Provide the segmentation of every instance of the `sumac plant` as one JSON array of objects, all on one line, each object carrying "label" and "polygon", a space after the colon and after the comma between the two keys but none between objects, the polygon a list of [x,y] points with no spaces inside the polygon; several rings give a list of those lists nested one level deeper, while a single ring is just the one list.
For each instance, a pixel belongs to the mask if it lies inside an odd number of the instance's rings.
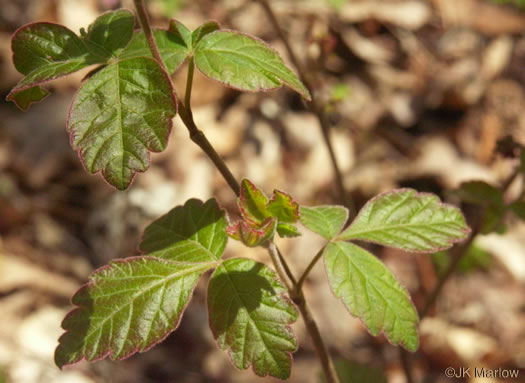
[{"label": "sumac plant", "polygon": [[[327,382],[339,381],[302,291],[303,282],[317,261],[323,258],[331,289],[353,315],[360,318],[373,336],[383,333],[393,343],[414,352],[418,347],[418,315],[406,290],[383,263],[355,241],[365,241],[418,253],[429,253],[448,248],[468,235],[469,230],[460,211],[453,206],[441,203],[438,197],[408,189],[396,190],[376,196],[363,207],[355,219],[348,223],[348,210],[341,206],[301,206],[287,193],[276,190],[269,196],[247,179],[237,182],[205,136],[194,123],[190,103],[194,67],[208,77],[240,91],[265,91],[285,85],[297,92],[308,102],[310,93],[274,50],[261,40],[239,32],[222,29],[216,22],[207,22],[192,32],[178,21],[172,21],[167,29],[151,29],[142,0],[134,0],[141,29],[135,29],[135,17],[128,9],[104,13],[78,35],[64,26],[50,23],[34,23],[17,29],[12,39],[13,61],[18,71],[25,75],[7,97],[23,109],[47,96],[49,92],[40,86],[47,82],[89,66],[94,66],[73,99],[67,119],[67,130],[85,168],[90,173],[101,172],[105,180],[119,190],[127,189],[136,173],[145,171],[149,164],[149,153],[166,149],[173,118],[178,112],[192,139],[211,159],[237,196],[241,220],[231,223],[214,198],[204,202],[192,198],[149,225],[139,246],[141,255],[115,260],[92,273],[88,282],[71,298],[75,307],[61,324],[64,330],[55,353],[55,361],[59,368],[82,360],[123,359],[152,347],[176,329],[198,281],[207,272],[212,270],[207,291],[207,304],[210,327],[219,348],[229,354],[233,364],[241,370],[251,366],[256,375],[287,379],[291,374],[292,354],[297,348],[297,342],[290,325],[296,321],[300,312],[317,351]],[[300,278],[296,279],[274,243],[274,237],[300,237],[299,224],[324,238],[327,242],[312,259]],[[275,271],[264,264],[248,258],[222,259],[229,236],[249,247],[262,246],[268,249]],[[184,101],[178,99],[170,78],[186,60],[189,67]]]}]

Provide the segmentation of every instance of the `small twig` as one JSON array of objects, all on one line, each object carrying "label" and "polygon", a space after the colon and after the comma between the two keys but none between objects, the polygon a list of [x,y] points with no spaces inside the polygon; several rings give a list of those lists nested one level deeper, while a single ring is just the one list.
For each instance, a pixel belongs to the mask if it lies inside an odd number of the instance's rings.
[{"label": "small twig", "polygon": [[338,194],[339,194],[339,199],[349,210],[349,219],[355,215],[355,208],[354,203],[350,196],[346,191],[344,185],[344,178],[339,165],[330,137],[330,125],[327,121],[323,106],[317,98],[313,88],[313,82],[293,50],[289,41],[271,7],[266,0],[254,0],[260,3],[271,23],[274,29],[285,46],[287,53],[296,69],[300,78],[306,87],[310,91],[311,97],[311,103],[307,105],[310,110],[317,118],[319,122],[324,142],[327,148],[332,166]]},{"label": "small twig", "polygon": [[185,98],[185,105],[186,109],[190,109],[191,111],[191,95],[193,82],[194,68],[194,60],[191,56],[188,60],[188,70],[186,87]]},{"label": "small twig", "polygon": [[[324,372],[328,383],[339,383],[335,369],[317,326],[306,303],[301,289],[296,290],[296,281],[285,259],[272,241],[268,246],[268,251],[279,276],[287,287],[290,295],[299,308],[309,334],[313,341]],[[212,161],[226,181],[234,193],[239,197],[240,191],[239,184],[225,163],[220,157],[202,131],[198,129],[194,121],[190,104],[191,90],[186,90],[185,104],[178,102],[178,111],[181,118],[190,133],[190,139],[199,146]],[[134,0],[140,22],[145,34],[150,50],[160,66],[166,71],[166,68],[159,53],[155,40],[153,36],[144,4],[143,0]],[[187,77],[189,82],[192,78],[191,67]]]},{"label": "small twig", "polygon": [[321,257],[323,254],[326,246],[323,246],[312,260],[303,273],[300,278],[296,285],[297,292],[298,291],[300,291],[306,279],[310,272]]}]

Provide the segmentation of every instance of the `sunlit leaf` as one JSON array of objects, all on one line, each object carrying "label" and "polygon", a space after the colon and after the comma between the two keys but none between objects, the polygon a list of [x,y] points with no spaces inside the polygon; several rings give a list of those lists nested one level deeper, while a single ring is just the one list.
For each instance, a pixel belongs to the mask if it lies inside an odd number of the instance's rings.
[{"label": "sunlit leaf", "polygon": [[425,252],[431,252],[450,248],[452,244],[465,238],[470,231],[460,210],[451,205],[441,203],[437,196],[425,193],[419,193],[411,189],[401,189],[381,194],[366,203],[350,226],[339,235],[337,239],[346,240],[364,240],[387,246],[400,248],[408,251]]},{"label": "sunlit leaf", "polygon": [[327,245],[324,255],[325,264],[331,289],[336,297],[341,298],[351,314],[360,318],[369,330],[372,335],[377,336],[382,331],[394,345],[400,344],[410,351],[415,351],[418,347],[418,337],[416,325],[418,321],[418,316],[408,294],[385,265],[381,261],[364,249],[351,243],[338,241]]},{"label": "sunlit leaf", "polygon": [[285,290],[271,270],[263,264],[245,258],[234,258],[226,261],[215,270],[208,287],[208,305],[210,326],[219,347],[223,350],[228,350],[234,365],[241,369],[247,369],[251,364],[255,373],[260,376],[270,375],[284,380],[289,377],[292,363],[291,354],[297,347],[295,337],[289,325],[297,320],[297,312],[292,303],[284,296]]},{"label": "sunlit leaf", "polygon": [[178,326],[180,319],[200,275],[209,269],[214,267],[216,263],[181,264],[153,257],[135,257],[115,261],[93,273],[89,282],[76,293],[71,302],[78,307],[68,314],[61,325],[67,331],[60,337],[58,346],[55,352],[55,363],[60,367],[85,359],[91,361],[108,357],[112,359],[123,359],[137,352],[145,351],[161,341]]},{"label": "sunlit leaf", "polygon": [[145,229],[144,236],[139,248],[143,252],[149,255],[180,262],[204,262],[220,260],[227,241],[225,230],[227,223],[224,210],[220,209],[215,199],[208,200],[205,204],[198,199],[190,199],[182,206],[178,206],[162,217],[153,222]]},{"label": "sunlit leaf", "polygon": [[324,205],[324,206],[307,207],[303,206],[300,209],[300,221],[305,227],[329,240],[335,237],[342,229],[348,217],[348,210],[341,206]]},{"label": "sunlit leaf", "polygon": [[[178,36],[166,30],[157,29],[153,31],[156,43],[160,54],[165,64],[169,74],[173,74],[180,66],[189,54],[189,50],[182,39]],[[133,36],[131,40],[124,50],[119,55],[119,59],[125,59],[139,57],[152,57],[150,49],[142,31],[138,31]]]},{"label": "sunlit leaf", "polygon": [[277,225],[277,219],[273,218],[268,218],[260,224],[262,225],[253,226],[244,221],[238,221],[228,227],[226,231],[229,236],[244,243],[247,247],[254,247],[262,245],[269,240],[273,239]]},{"label": "sunlit leaf", "polygon": [[108,182],[120,190],[127,189],[136,172],[145,171],[149,164],[149,151],[159,152],[165,149],[176,107],[170,81],[167,75],[152,58],[139,57],[112,63],[92,76],[80,89],[74,98],[68,118],[68,129],[71,133],[71,141],[74,147],[79,149],[79,153],[87,171],[93,173],[101,171]]},{"label": "sunlit leaf", "polygon": [[268,199],[262,190],[257,187],[257,186],[247,179],[243,179],[241,183],[240,194],[238,201],[241,214],[244,220],[252,224],[260,224],[268,217],[268,213],[266,207]]},{"label": "sunlit leaf", "polygon": [[195,47],[195,63],[198,69],[207,76],[234,88],[247,91],[260,91],[278,88],[285,84],[302,95],[305,99],[309,100],[311,95],[294,73],[285,64],[277,52],[264,42],[251,36],[245,35],[238,32],[226,30],[218,30],[203,37]]}]

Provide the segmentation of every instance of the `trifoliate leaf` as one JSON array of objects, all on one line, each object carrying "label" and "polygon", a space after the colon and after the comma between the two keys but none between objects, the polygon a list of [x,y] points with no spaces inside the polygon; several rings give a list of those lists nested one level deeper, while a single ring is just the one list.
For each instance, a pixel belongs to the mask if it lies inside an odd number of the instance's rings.
[{"label": "trifoliate leaf", "polygon": [[202,73],[211,78],[237,89],[247,91],[263,91],[278,88],[285,84],[303,96],[307,100],[311,99],[309,92],[297,77],[285,64],[277,52],[264,42],[254,37],[242,34],[238,32],[226,30],[218,30],[203,37],[195,47],[195,64]]},{"label": "trifoliate leaf", "polygon": [[[160,54],[169,74],[173,74],[180,66],[184,61],[190,52],[188,48],[180,37],[166,30],[155,29],[153,32],[156,43]],[[119,55],[119,59],[126,59],[140,57],[152,57],[150,49],[143,32],[138,30],[133,36],[131,40],[124,50]]]},{"label": "trifoliate leaf", "polygon": [[91,49],[93,53],[102,57],[107,60],[112,56],[116,56],[119,50],[123,49],[129,42],[133,34],[133,29],[135,22],[135,17],[130,11],[123,9],[118,10],[105,13],[100,16],[89,26],[85,40],[86,46]]},{"label": "trifoliate leaf", "polygon": [[324,205],[322,206],[308,207],[302,206],[300,209],[300,221],[306,228],[320,235],[329,240],[335,237],[342,229],[348,217],[348,211],[345,207],[339,206]]},{"label": "trifoliate leaf", "polygon": [[168,334],[177,328],[184,310],[200,275],[216,265],[213,263],[182,264],[152,257],[135,257],[115,261],[93,273],[89,282],[76,293],[71,302],[78,307],[68,314],[61,325],[67,331],[60,337],[58,346],[55,352],[55,363],[60,367],[77,362],[83,359],[92,361],[108,357],[112,359],[123,359],[137,352],[145,351],[164,339]]},{"label": "trifoliate leaf", "polygon": [[223,253],[227,240],[225,230],[227,223],[224,210],[220,209],[215,199],[210,199],[204,205],[200,200],[190,199],[182,206],[177,206],[168,213],[148,226],[145,230],[143,239],[139,246],[140,250],[148,255],[180,262],[207,262],[219,260]]},{"label": "trifoliate leaf", "polygon": [[329,282],[334,295],[342,300],[352,315],[359,317],[370,331],[372,335],[376,336],[383,331],[393,345],[402,344],[408,351],[415,351],[418,347],[418,336],[416,327],[418,316],[409,296],[390,271],[382,262],[363,248],[347,242],[337,241],[327,245],[324,256]]},{"label": "trifoliate leaf", "polygon": [[174,116],[176,112],[176,105],[169,77],[152,58],[138,57],[112,63],[92,76],[79,90],[73,101],[68,118],[68,129],[71,133],[71,141],[74,148],[79,149],[79,153],[87,171],[91,173],[102,171],[104,178],[117,189],[124,190],[129,186],[136,172],[144,172],[149,165],[149,151],[159,152],[165,149]]},{"label": "trifoliate leaf", "polygon": [[292,303],[284,296],[285,290],[272,271],[264,265],[249,259],[237,258],[227,260],[215,270],[210,280],[207,297],[210,326],[220,349],[229,351],[233,364],[241,369],[247,369],[251,364],[255,373],[260,376],[270,375],[282,379],[289,378],[292,363],[291,354],[298,347],[292,330],[288,325],[296,321],[297,313]]},{"label": "trifoliate leaf", "polygon": [[254,226],[244,221],[239,221],[229,226],[226,230],[227,234],[234,239],[242,242],[249,247],[254,247],[262,245],[269,240],[273,239],[276,229],[277,223],[277,219],[273,218],[268,218],[259,225]]},{"label": "trifoliate leaf", "polygon": [[366,203],[350,226],[337,237],[341,240],[364,240],[387,246],[399,248],[409,251],[422,252],[433,252],[449,248],[455,243],[465,238],[470,231],[460,210],[451,205],[441,203],[437,196],[425,193],[419,193],[411,189],[400,189],[381,194]]}]

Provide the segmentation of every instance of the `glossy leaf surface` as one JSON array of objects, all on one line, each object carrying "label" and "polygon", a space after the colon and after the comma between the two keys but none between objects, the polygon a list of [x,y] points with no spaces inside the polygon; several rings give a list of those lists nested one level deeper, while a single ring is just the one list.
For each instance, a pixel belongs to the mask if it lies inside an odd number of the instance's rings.
[{"label": "glossy leaf surface", "polygon": [[62,326],[66,331],[60,338],[55,354],[55,362],[60,367],[85,359],[91,361],[109,357],[113,359],[122,359],[146,350],[162,340],[171,332],[176,329],[198,279],[203,272],[215,266],[215,263],[181,264],[152,257],[136,257],[115,261],[93,273],[88,284],[81,288],[75,295],[72,301],[77,307],[64,319]]},{"label": "glossy leaf surface", "polygon": [[80,89],[74,98],[68,118],[68,129],[71,133],[71,140],[73,147],[78,149],[86,170],[91,173],[102,171],[105,179],[118,189],[123,190],[129,186],[136,172],[145,171],[149,165],[149,151],[159,152],[165,149],[176,108],[170,81],[167,75],[152,58],[138,57],[133,59],[122,60],[109,65],[95,74]]},{"label": "glossy leaf surface", "polygon": [[223,350],[228,350],[233,363],[240,369],[247,369],[251,364],[255,373],[260,376],[270,375],[284,380],[289,377],[292,363],[291,354],[297,347],[295,337],[289,325],[298,319],[296,309],[290,301],[283,296],[285,290],[271,270],[263,264],[245,258],[234,258],[226,261],[216,269],[210,281],[208,292],[208,305],[210,325],[218,345]]},{"label": "glossy leaf surface", "polygon": [[277,52],[264,42],[251,36],[228,30],[218,30],[203,37],[195,47],[195,64],[202,73],[211,78],[234,88],[247,91],[263,91],[278,88],[284,84],[301,94],[305,99],[310,100],[310,94],[294,73],[285,64]]},{"label": "glossy leaf surface", "polygon": [[141,251],[149,255],[180,262],[207,262],[220,260],[227,241],[225,230],[227,223],[224,210],[220,209],[215,199],[211,199],[204,203],[196,199],[190,199],[182,206],[177,206],[168,213],[148,226],[145,230],[143,239],[139,247]]}]

